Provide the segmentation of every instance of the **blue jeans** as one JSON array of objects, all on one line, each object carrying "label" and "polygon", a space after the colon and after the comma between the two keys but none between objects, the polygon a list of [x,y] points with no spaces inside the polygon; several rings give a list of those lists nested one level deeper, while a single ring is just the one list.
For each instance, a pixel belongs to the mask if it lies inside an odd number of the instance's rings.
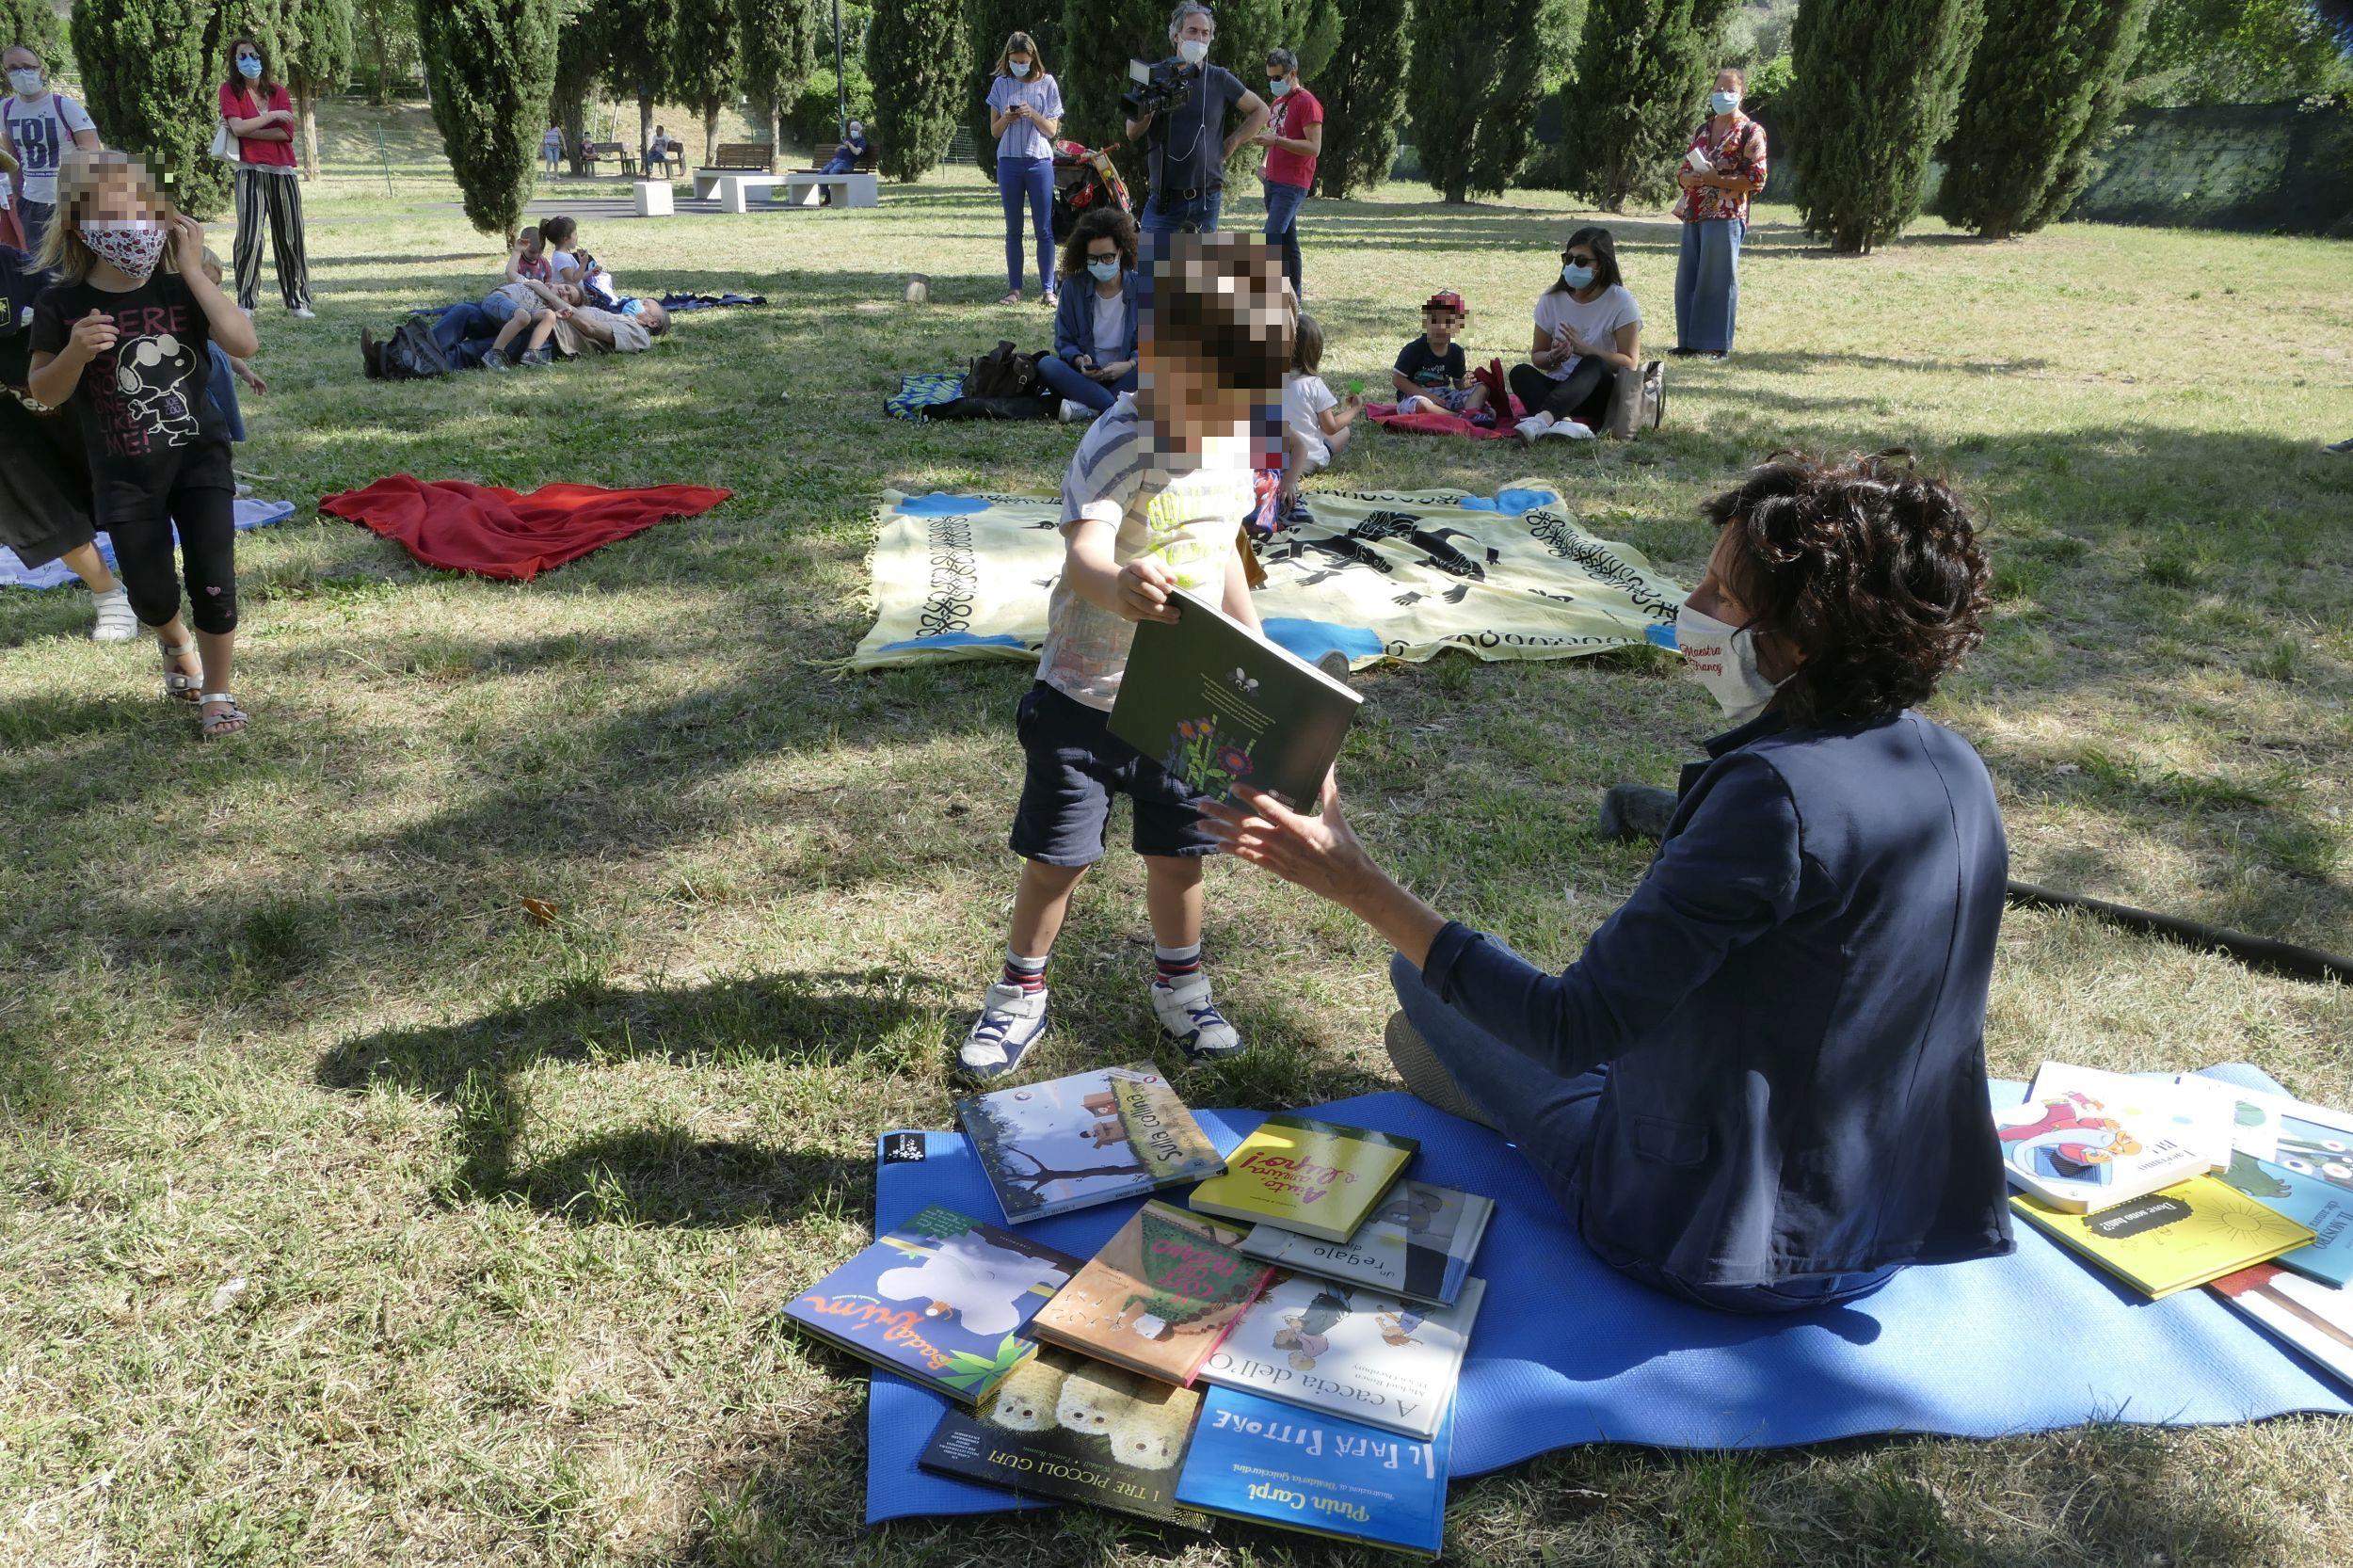
[{"label": "blue jeans", "polygon": [[1041,378],[1061,397],[1101,412],[1110,408],[1119,393],[1135,391],[1138,372],[1131,368],[1118,382],[1107,383],[1094,380],[1059,354],[1041,357],[1038,363]]},{"label": "blue jeans", "polygon": [[1279,250],[1284,272],[1295,293],[1304,300],[1301,258],[1297,231],[1298,215],[1309,193],[1306,187],[1263,181],[1266,214],[1264,236],[1268,243]]},{"label": "blue jeans", "polygon": [[1054,292],[1051,214],[1053,186],[1052,162],[1048,158],[1016,158],[1000,156],[996,168],[1005,222],[1006,263],[1009,290],[1017,291],[1022,287],[1024,265],[1022,222],[1025,199],[1033,229],[1042,291]]},{"label": "blue jeans", "polygon": [[461,302],[445,310],[432,328],[432,336],[455,368],[475,368],[500,330],[520,307],[507,297],[494,295],[480,302]]},{"label": "blue jeans", "polygon": [[845,174],[853,171],[857,154],[854,152],[837,152],[823,168],[820,172],[830,175]]},{"label": "blue jeans", "polygon": [[[1573,1218],[1581,1207],[1579,1189],[1584,1150],[1607,1080],[1606,1068],[1566,1078],[1552,1073],[1458,1013],[1424,984],[1420,969],[1401,955],[1392,957],[1392,985],[1405,1015],[1460,1089],[1487,1112]],[[1892,1267],[1863,1273],[1796,1279],[1770,1286],[1722,1287],[1693,1284],[1667,1274],[1646,1259],[1605,1256],[1603,1260],[1640,1283],[1703,1306],[1743,1314],[1769,1314],[1805,1310],[1848,1302],[1877,1288],[1895,1272]]]},{"label": "blue jeans", "polygon": [[28,255],[39,256],[46,231],[55,214],[55,204],[25,200],[20,202],[16,210],[19,224],[24,235]]},{"label": "blue jeans", "polygon": [[1675,286],[1676,346],[1705,353],[1730,352],[1734,343],[1737,300],[1737,261],[1746,223],[1738,218],[1684,222]]},{"label": "blue jeans", "polygon": [[228,354],[216,343],[207,342],[211,364],[205,393],[221,416],[232,441],[242,442],[247,440],[247,430],[242,419],[237,382]]},{"label": "blue jeans", "polygon": [[[1211,190],[1189,201],[1172,203],[1164,212],[1156,200],[1148,200],[1139,215],[1139,229],[1144,240],[1144,260],[1147,264],[1158,260],[1164,250],[1166,235],[1183,232],[1215,232],[1219,228],[1223,189]],[[1148,298],[1149,283],[1144,288]]]}]

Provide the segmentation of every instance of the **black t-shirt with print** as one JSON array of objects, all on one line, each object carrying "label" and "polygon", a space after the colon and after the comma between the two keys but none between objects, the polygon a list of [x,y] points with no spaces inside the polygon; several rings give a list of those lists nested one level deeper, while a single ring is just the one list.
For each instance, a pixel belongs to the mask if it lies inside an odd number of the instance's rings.
[{"label": "black t-shirt with print", "polygon": [[115,319],[118,345],[89,361],[66,408],[77,417],[102,515],[158,515],[164,508],[164,494],[177,483],[233,488],[230,442],[224,421],[205,394],[210,373],[209,323],[184,279],[160,269],[135,289],[117,294],[89,284],[51,283],[37,301],[30,346],[34,353],[59,353],[69,344],[72,324],[96,309]]},{"label": "black t-shirt with print", "polygon": [[1450,343],[1443,360],[1432,352],[1426,337],[1416,337],[1401,350],[1395,363],[1396,372],[1421,387],[1433,388],[1453,385],[1466,376],[1466,362],[1464,349],[1459,343]]}]

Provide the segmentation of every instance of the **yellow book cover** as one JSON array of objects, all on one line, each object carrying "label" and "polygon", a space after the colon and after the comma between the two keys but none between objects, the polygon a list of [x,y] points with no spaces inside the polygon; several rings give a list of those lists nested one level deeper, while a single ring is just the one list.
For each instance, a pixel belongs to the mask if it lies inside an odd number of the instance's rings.
[{"label": "yellow book cover", "polygon": [[2020,1213],[2059,1241],[2156,1299],[2207,1282],[2313,1242],[2313,1232],[2214,1176],[2201,1176],[2127,1203],[2089,1214],[2062,1212],[2025,1194],[2013,1193],[2010,1201]]},{"label": "yellow book cover", "polygon": [[1379,1204],[1419,1148],[1416,1139],[1322,1122],[1296,1114],[1281,1113],[1271,1116],[1228,1157],[1225,1173],[1203,1182],[1189,1200],[1193,1210],[1232,1219],[1268,1223],[1289,1231],[1333,1242],[1347,1242]]}]

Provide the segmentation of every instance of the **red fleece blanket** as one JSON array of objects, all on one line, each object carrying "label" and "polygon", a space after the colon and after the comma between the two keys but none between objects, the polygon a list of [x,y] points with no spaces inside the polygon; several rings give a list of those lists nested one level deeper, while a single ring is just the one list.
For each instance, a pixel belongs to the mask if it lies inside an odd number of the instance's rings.
[{"label": "red fleece blanket", "polygon": [[402,473],[320,501],[320,512],[345,518],[402,545],[418,562],[430,567],[522,582],[664,520],[705,513],[731,496],[729,490],[682,485],[620,490],[576,484],[550,484],[528,495],[456,480],[423,481]]},{"label": "red fleece blanket", "polygon": [[1481,440],[1511,439],[1516,435],[1515,422],[1526,415],[1516,396],[1510,399],[1511,417],[1490,428],[1481,426],[1462,416],[1425,405],[1412,415],[1399,415],[1393,403],[1366,404],[1365,414],[1385,428],[1418,433],[1465,436]]}]

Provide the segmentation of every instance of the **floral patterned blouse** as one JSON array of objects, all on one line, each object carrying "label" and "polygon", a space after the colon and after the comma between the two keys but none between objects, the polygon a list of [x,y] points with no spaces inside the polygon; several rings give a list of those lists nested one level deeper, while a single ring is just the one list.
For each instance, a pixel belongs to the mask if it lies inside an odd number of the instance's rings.
[{"label": "floral patterned blouse", "polygon": [[[1737,176],[1752,182],[1761,191],[1768,172],[1767,139],[1763,126],[1744,114],[1736,114],[1733,124],[1720,136],[1710,130],[1711,121],[1704,121],[1689,142],[1686,151],[1701,151],[1710,161],[1717,174]],[[1717,219],[1747,219],[1750,195],[1732,193],[1714,186],[1701,186],[1683,192],[1674,206],[1674,214],[1688,221]]]}]

